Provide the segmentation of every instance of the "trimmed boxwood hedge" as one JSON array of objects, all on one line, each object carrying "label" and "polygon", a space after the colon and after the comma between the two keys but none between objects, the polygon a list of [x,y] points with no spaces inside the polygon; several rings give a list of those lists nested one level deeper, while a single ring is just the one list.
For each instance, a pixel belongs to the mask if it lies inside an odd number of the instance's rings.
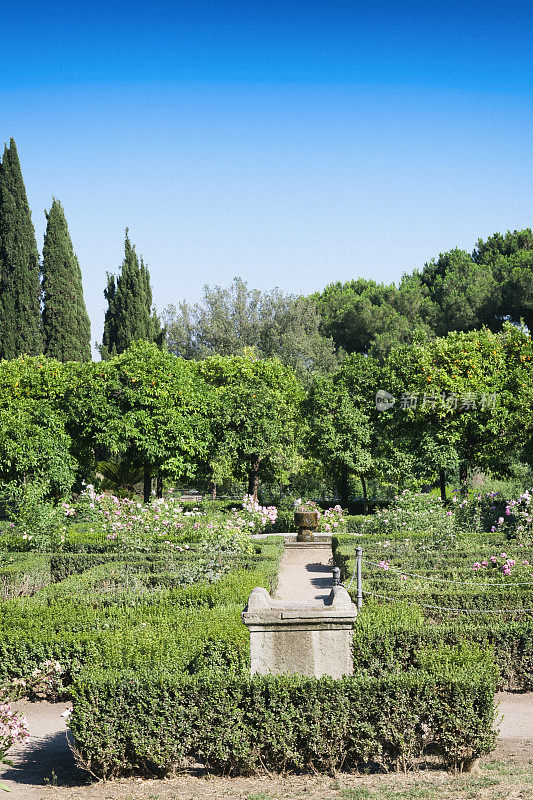
[{"label": "trimmed boxwood hedge", "polygon": [[[533,615],[526,613],[493,614],[460,612],[453,613],[423,608],[429,606],[465,609],[533,609],[533,586],[496,586],[435,583],[416,580],[402,582],[393,575],[368,565],[363,570],[363,587],[377,594],[394,597],[394,603],[367,595],[356,625],[354,640],[354,668],[377,676],[384,670],[395,672],[420,666],[420,655],[441,643],[451,645],[468,642],[492,649],[500,674],[499,689],[505,690],[533,691]],[[373,560],[387,558],[392,565],[396,563],[409,573],[430,574],[434,568],[440,578],[445,576],[459,581],[466,564],[470,572],[472,563],[487,546],[483,544],[488,535],[469,536],[458,542],[450,553],[426,552],[391,541],[390,548],[385,549],[371,538],[340,535],[333,537],[333,554],[343,576],[352,576],[356,545],[363,544],[363,557]],[[349,590],[354,600],[357,592],[353,586]],[[416,543],[416,537],[411,538],[412,545]]]},{"label": "trimmed boxwood hedge", "polygon": [[395,608],[396,614],[387,615],[383,607],[366,606],[358,616],[353,643],[354,669],[365,674],[379,676],[384,672],[395,672],[420,668],[426,653],[433,653],[440,645],[453,646],[468,643],[490,650],[499,671],[499,691],[533,691],[533,621],[503,622],[498,619],[487,621],[483,626],[467,620],[462,622],[456,621],[439,624],[429,624],[422,619],[410,618],[412,610]]},{"label": "trimmed boxwood hedge", "polygon": [[[275,586],[283,540],[274,538],[256,545],[254,554],[242,558],[235,568],[213,583],[204,581],[182,586],[173,584],[179,580],[179,564],[172,564],[173,571],[161,572],[163,554],[149,555],[126,561],[112,560],[93,566],[81,573],[75,571],[63,580],[46,587],[33,596],[0,603],[0,680],[25,676],[46,659],[58,659],[64,668],[66,686],[87,664],[139,668],[153,663],[187,672],[203,671],[211,657],[222,671],[249,670],[249,635],[239,616],[253,588],[261,585],[272,591]],[[60,562],[68,573],[72,565],[68,560]]]},{"label": "trimmed boxwood hedge", "polygon": [[33,553],[0,553],[0,600],[22,596],[29,596],[39,591],[50,583],[51,578],[49,557],[45,554]]},{"label": "trimmed boxwood hedge", "polygon": [[405,769],[417,763],[429,749],[447,768],[468,769],[476,758],[493,750],[495,740],[493,700],[496,676],[489,666],[478,664],[475,669],[455,663],[454,668],[372,677],[328,678],[312,679],[295,676],[258,677],[186,676],[151,670],[145,672],[93,670],[80,675],[73,689],[73,714],[68,722],[81,760],[93,774],[106,778],[133,774],[168,775],[198,760],[210,770],[227,775],[250,774],[271,771],[316,771],[333,773],[339,769]]}]

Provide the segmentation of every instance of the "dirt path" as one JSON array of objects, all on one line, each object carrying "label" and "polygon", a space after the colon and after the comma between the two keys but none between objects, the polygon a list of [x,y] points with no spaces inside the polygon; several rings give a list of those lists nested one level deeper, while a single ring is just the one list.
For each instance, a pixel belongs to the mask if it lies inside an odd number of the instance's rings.
[{"label": "dirt path", "polygon": [[286,548],[281,559],[278,580],[278,586],[274,596],[289,603],[322,604],[329,595],[332,587],[332,567],[329,563],[332,557],[330,547],[306,547],[302,548]]},{"label": "dirt path", "polygon": [[[20,800],[142,800],[213,800],[218,797],[227,800],[270,800],[300,798],[311,800],[343,800],[351,798],[374,798],[373,791],[383,792],[386,780],[396,782],[394,791],[417,782],[412,776],[369,776],[341,775],[336,782],[326,776],[299,776],[228,779],[187,775],[171,780],[139,781],[135,779],[108,783],[92,783],[87,774],[78,769],[67,743],[65,719],[60,715],[69,704],[31,703],[22,700],[14,706],[26,714],[31,732],[31,741],[26,747],[18,748],[10,753],[15,765],[5,769],[2,779],[13,792],[4,796]],[[451,798],[486,797],[533,798],[533,693],[525,694],[499,693],[496,699],[503,718],[496,752],[484,760],[484,770],[498,785],[500,794],[472,794],[465,782],[465,796],[459,792],[457,782]],[[441,787],[436,794],[427,794],[428,800],[449,797],[444,790],[448,777],[441,771],[419,777],[418,784],[429,781],[434,791],[437,784]],[[472,776],[471,782],[480,782],[480,778]],[[383,795],[377,793],[376,800]]]},{"label": "dirt path", "polygon": [[8,755],[14,766],[5,768],[1,779],[13,792],[4,796],[25,800],[39,800],[43,796],[43,789],[55,783],[62,787],[64,799],[70,797],[67,787],[76,786],[88,782],[77,767],[67,742],[67,733],[66,718],[60,715],[68,708],[72,707],[70,703],[51,703],[44,701],[36,702],[20,701],[13,704],[13,709],[23,712],[27,719],[31,738],[27,746],[13,748]]},{"label": "dirt path", "polygon": [[499,736],[499,740],[529,740],[533,747],[533,693],[517,694],[519,693],[506,693],[502,692],[497,694],[495,700],[499,704],[498,713],[504,716],[499,726],[500,730]]}]

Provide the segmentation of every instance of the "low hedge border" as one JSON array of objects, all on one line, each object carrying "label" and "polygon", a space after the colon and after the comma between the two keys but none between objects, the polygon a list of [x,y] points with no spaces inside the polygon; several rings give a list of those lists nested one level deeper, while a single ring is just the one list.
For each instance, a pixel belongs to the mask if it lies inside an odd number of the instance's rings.
[{"label": "low hedge border", "polygon": [[396,621],[388,619],[384,608],[366,606],[358,617],[353,642],[354,669],[368,675],[379,676],[383,671],[394,672],[420,668],[426,652],[432,653],[439,645],[454,646],[467,643],[491,650],[499,673],[498,690],[503,691],[533,691],[533,621],[507,622],[492,620],[482,625],[471,622],[452,622],[432,625],[422,620],[397,619]]},{"label": "low hedge border", "polygon": [[282,537],[255,544],[253,555],[243,557],[243,563],[212,584],[205,581],[183,586],[167,586],[174,581],[173,574],[152,572],[159,564],[159,556],[134,563],[114,561],[101,563],[41,590],[33,596],[0,603],[0,680],[24,677],[47,659],[59,660],[65,670],[64,681],[67,687],[76,675],[89,664],[119,667],[142,667],[152,663],[190,673],[205,672],[211,662],[221,672],[249,670],[249,636],[239,617],[253,587],[263,586],[272,592],[276,586],[279,559],[284,547]]},{"label": "low hedge border", "polygon": [[[440,643],[452,646],[464,642],[491,648],[500,673],[499,690],[533,691],[533,618],[527,613],[498,615],[460,612],[456,614],[427,609],[418,604],[455,608],[516,608],[533,608],[533,595],[530,587],[482,586],[463,586],[456,584],[428,587],[422,583],[391,587],[389,574],[375,569],[369,576],[364,576],[363,586],[379,594],[394,596],[395,602],[381,601],[367,596],[357,621],[354,639],[354,669],[378,676],[384,670],[395,672],[420,667],[420,653],[434,648]],[[343,575],[351,577],[353,571],[355,546],[365,542],[365,537],[352,537],[341,534],[332,538],[334,557]],[[427,574],[428,564],[433,564],[434,554],[416,554],[427,563],[410,570]],[[459,543],[458,552],[470,554],[472,546],[476,546],[476,536]],[[375,541],[366,540],[364,554],[376,546]],[[349,591],[354,599],[356,592],[353,586]]]},{"label": "low hedge border", "polygon": [[198,760],[212,771],[227,775],[245,775],[265,772],[314,771],[333,773],[340,769],[404,770],[418,763],[430,750],[446,768],[457,770],[469,769],[478,757],[491,752],[495,743],[494,677],[489,668],[473,677],[458,666],[454,675],[419,671],[379,677],[363,677],[309,679],[296,676],[256,677],[252,678],[190,677],[152,671],[141,673],[132,671],[110,672],[95,670],[80,675],[73,689],[73,712],[69,724],[80,760],[93,775],[106,778],[130,775],[170,775]]}]

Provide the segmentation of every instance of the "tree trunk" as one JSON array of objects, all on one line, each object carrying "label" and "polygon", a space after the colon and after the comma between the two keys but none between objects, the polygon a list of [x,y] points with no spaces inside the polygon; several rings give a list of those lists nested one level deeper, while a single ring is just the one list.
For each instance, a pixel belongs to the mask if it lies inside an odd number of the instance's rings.
[{"label": "tree trunk", "polygon": [[462,463],[459,468],[459,472],[460,488],[461,494],[467,494],[468,490],[467,480],[468,474],[468,466],[466,463]]},{"label": "tree trunk", "polygon": [[156,497],[160,500],[163,496],[163,478],[162,474],[159,472],[157,473],[156,486]]},{"label": "tree trunk", "polygon": [[217,484],[213,482],[212,485],[212,490],[211,494],[212,498],[212,502],[216,500],[217,492]]},{"label": "tree trunk", "polygon": [[443,504],[447,505],[446,484],[446,475],[445,470],[441,469],[439,472],[439,477],[440,489],[441,497]]},{"label": "tree trunk", "polygon": [[342,507],[346,508],[348,504],[348,469],[344,464],[340,469],[339,477],[338,486],[339,495]]},{"label": "tree trunk", "polygon": [[363,475],[361,475],[360,478],[362,487],[364,503],[364,514],[368,514],[368,499],[366,481]]},{"label": "tree trunk", "polygon": [[145,464],[144,469],[144,481],[143,485],[144,503],[149,503],[151,499],[151,493],[152,481],[150,467]]},{"label": "tree trunk", "polygon": [[248,495],[252,496],[254,501],[257,502],[258,489],[259,481],[259,468],[261,460],[261,456],[254,456],[252,459],[252,463],[248,478]]}]

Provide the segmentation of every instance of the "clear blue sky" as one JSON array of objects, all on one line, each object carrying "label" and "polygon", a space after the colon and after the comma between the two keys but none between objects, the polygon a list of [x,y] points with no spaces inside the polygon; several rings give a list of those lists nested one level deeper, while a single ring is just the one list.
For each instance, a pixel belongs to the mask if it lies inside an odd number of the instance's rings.
[{"label": "clear blue sky", "polygon": [[161,311],[170,302],[199,299],[203,283],[226,285],[238,274],[256,288],[308,293],[334,281],[363,276],[390,282],[454,245],[470,250],[479,236],[533,225],[533,4],[529,2],[334,2],[253,2],[140,2],[41,3],[20,1],[3,8],[0,47],[0,139],[16,138],[40,249],[52,195],[62,201],[83,274],[93,340],[102,338],[105,271],[117,271],[122,259],[125,226],[150,269],[155,303]]}]

